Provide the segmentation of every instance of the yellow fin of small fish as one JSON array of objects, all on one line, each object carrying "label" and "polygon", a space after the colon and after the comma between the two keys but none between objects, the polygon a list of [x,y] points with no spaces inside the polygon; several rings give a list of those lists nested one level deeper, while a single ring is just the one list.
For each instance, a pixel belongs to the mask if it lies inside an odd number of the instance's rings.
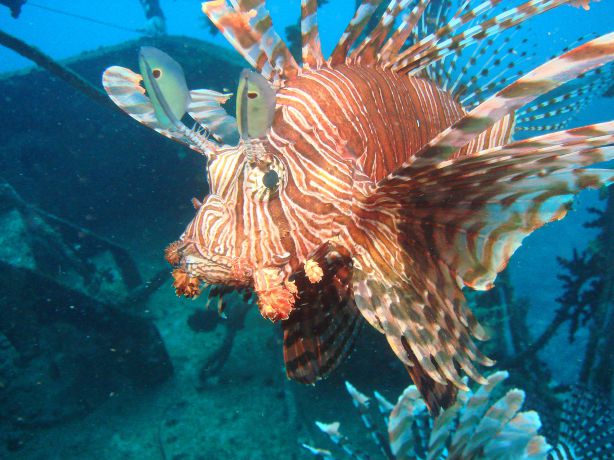
[{"label": "yellow fin of small fish", "polygon": [[183,70],[180,65],[167,54],[154,47],[141,47],[139,54],[139,67],[147,94],[154,108],[155,114],[161,126],[165,128],[176,126],[186,112],[190,98]]},{"label": "yellow fin of small fish", "polygon": [[237,94],[237,121],[239,132],[242,138],[258,138],[264,136],[272,124],[275,107],[275,91],[266,79],[257,73],[245,69],[241,74]]}]

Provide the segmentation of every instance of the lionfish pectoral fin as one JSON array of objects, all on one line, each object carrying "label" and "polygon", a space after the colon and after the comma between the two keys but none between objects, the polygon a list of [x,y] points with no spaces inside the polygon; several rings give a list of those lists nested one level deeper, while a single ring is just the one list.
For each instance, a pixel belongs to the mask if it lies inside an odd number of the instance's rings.
[{"label": "lionfish pectoral fin", "polygon": [[393,350],[408,367],[418,386],[423,378],[427,401],[446,400],[448,394],[433,384],[463,386],[458,375],[459,368],[477,381],[481,378],[473,366],[474,362],[489,363],[478,352],[470,336],[485,338],[484,332],[465,305],[461,288],[463,284],[476,289],[488,289],[525,237],[548,222],[560,219],[566,214],[575,195],[585,188],[594,188],[614,182],[614,170],[587,167],[614,159],[614,123],[608,122],[540,136],[477,152],[472,155],[440,161],[432,165],[418,160],[399,169],[380,182],[361,206],[368,216],[395,216],[395,237],[406,261],[400,276],[386,267],[375,267],[369,273],[353,269],[354,296],[357,306],[368,321],[385,333]]},{"label": "lionfish pectoral fin", "polygon": [[461,370],[478,382],[484,381],[473,363],[492,365],[491,361],[479,352],[470,335],[482,338],[483,332],[472,315],[465,307],[461,290],[449,271],[440,272],[425,253],[416,259],[417,266],[406,267],[406,273],[385,279],[377,275],[378,269],[369,273],[353,268],[353,289],[355,302],[364,317],[384,333],[392,349],[405,365],[432,412],[436,413],[453,403],[457,390],[467,388],[458,372]]},{"label": "lionfish pectoral fin", "polygon": [[441,162],[432,168],[414,164],[392,174],[381,182],[373,197],[374,202],[393,197],[394,205],[402,210],[398,225],[402,234],[411,235],[412,240],[406,245],[411,256],[427,259],[441,270],[448,270],[465,285],[482,290],[491,288],[498,273],[503,270],[523,239],[545,224],[563,218],[571,206],[575,195],[587,188],[596,188],[613,183],[614,170],[593,168],[588,166],[614,159],[614,122],[606,122],[539,136],[478,152],[472,155]]},{"label": "lionfish pectoral fin", "polygon": [[186,145],[201,154],[208,155],[209,151],[205,140],[197,133],[190,130],[178,121],[181,129],[175,127],[169,128],[166,122],[161,122],[156,114],[154,106],[141,85],[143,79],[141,75],[123,67],[113,66],[106,69],[103,74],[103,86],[110,98],[121,110],[140,123],[154,130],[168,138]]},{"label": "lionfish pectoral fin", "polygon": [[284,333],[284,358],[288,377],[302,383],[311,384],[328,375],[351,353],[357,336],[363,323],[350,292],[351,260],[335,250],[333,246],[326,244],[309,257],[323,268],[323,275],[317,284],[312,283],[304,272],[297,273],[295,281],[298,289],[297,301],[288,319],[281,322]]},{"label": "lionfish pectoral fin", "polygon": [[426,405],[433,416],[437,416],[441,410],[449,407],[455,402],[458,389],[456,386],[448,384],[444,385],[433,380],[423,368],[415,361],[411,366],[407,365],[405,366],[413,382],[422,396]]},{"label": "lionfish pectoral fin", "polygon": [[[520,107],[582,74],[614,60],[614,32],[590,41],[535,69],[478,106],[427,144],[411,159],[380,181],[365,205],[374,206],[378,203],[390,203],[391,211],[399,214],[398,227],[402,243],[413,260],[424,261],[474,289],[488,289],[524,238],[547,222],[560,219],[565,215],[575,194],[584,189],[597,187],[612,182],[612,171],[585,168],[613,158],[612,125],[605,123],[554,133],[487,149],[480,150],[479,135]],[[459,154],[460,149],[471,142],[473,146],[466,155]]]},{"label": "lionfish pectoral fin", "polygon": [[221,105],[227,101],[233,94],[228,94],[220,93],[210,90],[203,89],[190,91],[190,102],[187,109],[188,113],[197,123],[206,128],[217,141],[223,144],[232,145],[238,144],[239,136],[236,119],[227,113]]}]

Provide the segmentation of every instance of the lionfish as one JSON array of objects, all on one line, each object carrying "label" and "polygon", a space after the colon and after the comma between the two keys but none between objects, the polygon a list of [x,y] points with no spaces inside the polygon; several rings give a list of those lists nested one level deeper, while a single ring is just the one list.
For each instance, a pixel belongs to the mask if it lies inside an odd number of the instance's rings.
[{"label": "lionfish", "polygon": [[[554,460],[548,454],[552,449],[544,437],[537,433],[542,424],[536,411],[521,411],[525,400],[525,394],[521,389],[512,388],[502,395],[499,388],[508,375],[504,370],[488,376],[485,384],[479,386],[473,391],[459,391],[455,403],[434,419],[429,416],[426,404],[416,386],[410,385],[403,392],[394,405],[377,392],[373,392],[378,412],[383,419],[386,436],[381,435],[379,424],[372,417],[372,399],[346,381],[346,387],[367,431],[384,458],[391,460],[454,460],[471,459],[494,460]],[[327,423],[315,422],[317,427],[351,459],[371,459],[369,454],[355,446],[350,438],[341,433],[339,422]],[[332,460],[336,458],[334,452],[306,444],[301,445],[317,458]]]},{"label": "lionfish", "polygon": [[[444,460],[480,459],[485,460],[614,460],[614,427],[612,414],[603,398],[585,388],[575,387],[565,400],[559,419],[559,427],[551,445],[546,438],[538,433],[542,427],[540,416],[536,411],[522,411],[526,393],[514,387],[503,394],[499,387],[508,376],[507,371],[500,371],[488,376],[486,384],[480,385],[473,391],[460,391],[454,404],[433,419],[428,412],[426,404],[416,386],[410,385],[403,392],[394,405],[377,392],[373,393],[379,415],[383,418],[387,436],[383,436],[372,415],[373,409],[372,399],[346,381],[346,388],[369,436],[386,459],[391,460]],[[372,458],[369,454],[354,445],[351,439],[341,432],[339,422],[326,423],[315,422],[317,427],[350,458],[358,460]],[[317,458],[332,460],[336,458],[334,452],[302,443],[303,447]]]},{"label": "lionfish", "polygon": [[[463,50],[476,44],[493,51],[495,35],[546,11],[570,2],[563,0],[531,0],[514,7],[498,7],[500,0],[485,0],[475,6],[464,0],[452,18],[439,21],[431,33],[425,15],[428,6],[443,9],[444,2],[392,0],[379,18],[374,14],[382,0],[363,0],[328,59],[323,56],[318,29],[316,0],[301,0],[302,65],[298,63],[275,30],[264,0],[205,1],[201,9],[256,71],[244,70],[239,79],[236,119],[221,106],[231,95],[208,90],[188,90],[181,66],[158,49],[142,48],[139,57],[140,74],[115,66],[104,71],[103,84],[111,99],[133,118],[164,135],[185,144],[206,157],[210,192],[203,201],[193,199],[197,213],[179,240],[166,249],[178,295],[193,297],[200,293],[203,283],[254,290],[261,315],[282,325],[286,374],[297,382],[312,383],[328,374],[349,354],[363,318],[385,336],[434,413],[451,404],[458,389],[467,390],[462,373],[484,384],[476,364],[493,365],[478,349],[473,339],[484,340],[487,335],[467,306],[462,288],[489,289],[525,236],[545,224],[563,218],[577,192],[612,182],[612,170],[585,167],[614,158],[614,121],[552,132],[522,140],[511,139],[520,126],[517,111],[534,100],[540,110],[530,106],[521,115],[529,121],[541,120],[549,114],[575,110],[557,88],[614,60],[614,32],[594,38],[525,74],[501,77],[502,88],[485,98],[492,85],[481,86],[471,67],[475,56],[462,58]],[[448,57],[468,80],[459,82],[448,75]],[[593,92],[584,85],[574,90],[578,100]],[[487,67],[495,68],[500,58],[491,53]],[[546,94],[554,95],[548,104],[542,101]]]}]

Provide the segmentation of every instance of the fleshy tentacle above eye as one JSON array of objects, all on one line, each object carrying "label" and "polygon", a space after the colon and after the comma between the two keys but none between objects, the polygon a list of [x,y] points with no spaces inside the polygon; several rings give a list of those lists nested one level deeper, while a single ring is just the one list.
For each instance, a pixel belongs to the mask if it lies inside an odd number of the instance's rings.
[{"label": "fleshy tentacle above eye", "polygon": [[[102,81],[105,90],[113,102],[126,113],[140,123],[175,141],[185,144],[194,150],[208,157],[217,150],[217,145],[209,139],[209,135],[222,144],[236,144],[238,137],[236,122],[221,106],[231,95],[219,93],[211,90],[200,90],[188,91],[184,76],[180,66],[166,54],[154,48],[146,47],[141,50],[139,58],[141,67],[147,73],[146,77],[123,67],[114,66],[105,70]],[[195,128],[190,129],[181,120],[186,111],[196,121]],[[141,86],[142,81],[146,87]]]}]

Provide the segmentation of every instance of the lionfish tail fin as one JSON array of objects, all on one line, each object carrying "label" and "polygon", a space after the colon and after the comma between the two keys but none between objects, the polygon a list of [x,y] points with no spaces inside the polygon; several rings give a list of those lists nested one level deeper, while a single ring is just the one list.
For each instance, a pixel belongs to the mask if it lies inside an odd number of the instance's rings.
[{"label": "lionfish tail fin", "polygon": [[241,0],[234,2],[232,6],[227,4],[227,0],[213,0],[204,2],[201,7],[203,11],[231,44],[258,72],[270,81],[290,78],[298,75],[299,67],[286,44],[275,31],[271,17],[265,5],[265,0]]},{"label": "lionfish tail fin", "polygon": [[324,245],[311,255],[310,259],[316,262],[323,270],[323,276],[317,285],[312,284],[302,271],[296,274],[295,281],[298,292],[298,298],[290,317],[286,320],[282,321],[284,358],[288,377],[302,383],[311,384],[326,376],[348,357],[352,350],[356,339],[363,323],[349,292],[349,280],[350,272],[348,265],[351,261],[329,245]]}]

